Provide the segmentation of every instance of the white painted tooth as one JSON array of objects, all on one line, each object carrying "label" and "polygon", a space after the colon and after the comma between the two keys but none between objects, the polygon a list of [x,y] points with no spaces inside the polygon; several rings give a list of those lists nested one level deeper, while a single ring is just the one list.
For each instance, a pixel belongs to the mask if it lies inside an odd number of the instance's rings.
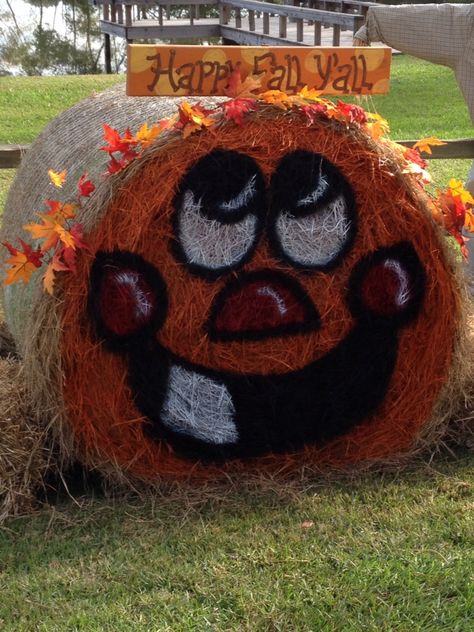
[{"label": "white painted tooth", "polygon": [[235,408],[230,393],[225,385],[206,376],[178,365],[172,365],[169,375],[167,393],[161,411],[161,422],[172,431],[209,443],[217,445],[237,442],[239,438],[237,428],[234,421],[235,415]]}]

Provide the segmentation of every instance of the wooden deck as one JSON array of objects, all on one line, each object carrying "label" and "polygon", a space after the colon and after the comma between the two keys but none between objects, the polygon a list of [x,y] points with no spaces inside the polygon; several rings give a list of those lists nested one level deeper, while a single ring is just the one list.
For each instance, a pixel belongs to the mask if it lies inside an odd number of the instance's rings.
[{"label": "wooden deck", "polygon": [[[167,4],[148,0],[96,0],[95,4],[102,8],[101,29],[103,33],[124,38],[129,42],[152,41],[177,42],[183,39],[197,43],[206,43],[217,38],[226,43],[252,45],[351,46],[353,35],[363,23],[367,8],[375,3],[353,0],[287,0],[295,4],[280,5],[258,0],[184,0]],[[201,17],[204,7],[215,6],[216,18]],[[178,18],[171,15],[180,13]],[[304,3],[308,6],[298,6]]]}]

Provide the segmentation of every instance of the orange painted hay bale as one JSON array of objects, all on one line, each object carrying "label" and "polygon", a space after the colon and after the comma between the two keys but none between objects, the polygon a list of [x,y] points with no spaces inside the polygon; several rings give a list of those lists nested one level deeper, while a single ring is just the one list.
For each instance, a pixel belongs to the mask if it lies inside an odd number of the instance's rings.
[{"label": "orange painted hay bale", "polygon": [[[230,122],[185,138],[171,131],[119,174],[102,181],[82,213],[90,251],[80,256],[77,275],[63,276],[60,293],[54,299],[41,292],[37,279],[25,288],[14,286],[5,296],[7,316],[23,356],[32,400],[41,417],[58,419],[55,429],[62,453],[117,476],[153,480],[160,476],[210,478],[234,471],[292,471],[298,468],[342,467],[352,463],[391,462],[438,444],[450,420],[464,405],[473,410],[467,394],[472,382],[472,349],[468,343],[466,319],[471,307],[460,265],[440,228],[433,222],[427,198],[404,172],[401,157],[356,126],[319,117],[310,124],[302,114],[265,107],[248,117],[243,128]],[[12,240],[37,209],[38,200],[47,197],[48,183],[37,176],[38,164],[94,175],[104,170],[105,157],[96,159],[98,118],[120,129],[160,118],[160,101],[129,99],[116,93],[82,103],[58,118],[33,147],[20,172],[6,209],[3,238]],[[67,138],[72,128],[81,146]],[[65,153],[51,164],[59,146]]]}]

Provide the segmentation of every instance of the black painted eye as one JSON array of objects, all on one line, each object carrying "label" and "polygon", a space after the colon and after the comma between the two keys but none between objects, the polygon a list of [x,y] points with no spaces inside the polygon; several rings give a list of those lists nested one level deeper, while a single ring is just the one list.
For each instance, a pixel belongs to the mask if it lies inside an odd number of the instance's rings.
[{"label": "black painted eye", "polygon": [[265,209],[265,190],[263,178],[259,168],[255,161],[246,155],[233,151],[215,150],[198,161],[183,178],[174,201],[175,212],[174,219],[176,255],[194,271],[214,278],[222,273],[236,268],[250,257],[256,244],[260,230]]},{"label": "black painted eye", "polygon": [[271,203],[269,229],[272,245],[278,257],[299,268],[329,269],[335,266],[350,247],[354,238],[356,227],[355,199],[352,188],[340,171],[330,162],[319,154],[300,150],[287,154],[280,162],[272,178],[271,187]]}]

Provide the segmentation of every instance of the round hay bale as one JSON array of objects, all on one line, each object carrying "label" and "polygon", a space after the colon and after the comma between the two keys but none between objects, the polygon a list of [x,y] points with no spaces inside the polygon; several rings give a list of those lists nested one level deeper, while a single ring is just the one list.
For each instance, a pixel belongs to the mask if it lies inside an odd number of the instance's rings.
[{"label": "round hay bale", "polygon": [[[469,301],[459,265],[442,231],[433,221],[427,197],[404,172],[402,157],[387,145],[373,140],[361,126],[320,116],[310,121],[302,113],[266,106],[246,117],[243,126],[225,122],[187,137],[176,131],[166,132],[137,160],[112,177],[103,178],[81,213],[89,250],[79,255],[77,274],[64,274],[55,298],[41,291],[39,273],[28,286],[9,286],[5,294],[6,315],[24,363],[35,408],[43,418],[57,418],[56,433],[63,452],[107,472],[150,480],[160,475],[212,477],[234,470],[289,470],[388,461],[437,443],[466,391],[472,353],[468,346],[466,320]],[[107,155],[101,151],[101,123],[133,130],[169,115],[177,101],[129,98],[114,91],[86,100],[58,117],[34,144],[21,167],[5,210],[2,239],[13,240],[50,194],[46,167],[70,172],[63,198],[72,197],[74,182],[85,172],[95,179],[106,170]]]},{"label": "round hay bale", "polygon": [[10,359],[0,359],[0,525],[5,519],[30,511],[35,504],[35,493],[41,485],[48,463],[43,430],[32,421],[29,403],[26,397],[22,372],[18,360]]}]

